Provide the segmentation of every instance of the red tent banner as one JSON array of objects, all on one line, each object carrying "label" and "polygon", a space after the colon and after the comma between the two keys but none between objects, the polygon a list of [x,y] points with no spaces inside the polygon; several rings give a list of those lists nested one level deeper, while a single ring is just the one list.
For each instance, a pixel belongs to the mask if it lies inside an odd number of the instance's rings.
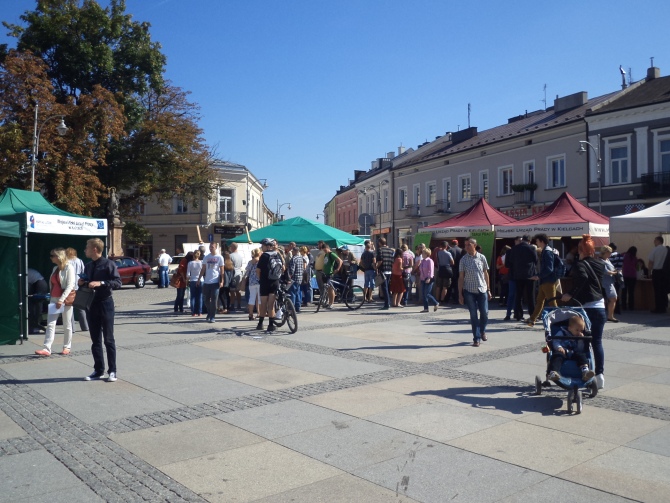
[{"label": "red tent banner", "polygon": [[433,232],[433,239],[469,236],[472,232],[497,230],[498,226],[504,224],[509,224],[518,222],[513,218],[502,213],[489,204],[484,198],[481,198],[467,210],[449,219],[442,222],[421,228],[421,232]]}]

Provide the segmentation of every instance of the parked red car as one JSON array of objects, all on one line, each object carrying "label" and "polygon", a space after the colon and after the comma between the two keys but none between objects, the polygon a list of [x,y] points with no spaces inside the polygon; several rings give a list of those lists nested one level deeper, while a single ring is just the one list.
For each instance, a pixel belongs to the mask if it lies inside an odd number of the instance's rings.
[{"label": "parked red car", "polygon": [[146,281],[150,276],[151,272],[151,268],[147,263],[142,260],[135,259],[130,257],[114,257],[113,259],[117,266],[122,281],[122,285],[134,284],[136,288],[144,288]]}]

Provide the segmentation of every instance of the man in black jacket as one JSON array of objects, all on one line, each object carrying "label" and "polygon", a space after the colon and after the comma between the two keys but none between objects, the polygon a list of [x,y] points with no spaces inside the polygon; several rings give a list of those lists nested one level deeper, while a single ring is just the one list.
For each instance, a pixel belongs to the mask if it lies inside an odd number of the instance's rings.
[{"label": "man in black jacket", "polygon": [[522,301],[525,301],[528,308],[529,316],[533,313],[535,306],[533,295],[533,290],[534,282],[530,279],[537,274],[537,254],[534,248],[529,244],[530,238],[527,234],[521,237],[521,242],[508,251],[506,255],[505,264],[510,270],[510,278],[516,283],[516,297],[514,311],[514,316],[517,321],[523,320],[523,312]]},{"label": "man in black jacket", "polygon": [[94,372],[84,379],[88,381],[101,379],[104,374],[104,356],[102,347],[103,339],[107,355],[108,369],[108,383],[117,381],[116,350],[114,336],[114,322],[115,308],[112,296],[112,290],[121,288],[121,279],[115,262],[103,257],[104,243],[99,239],[88,239],[84,254],[92,261],[84,265],[84,278],[79,280],[79,285],[95,289],[95,294],[92,304],[86,312],[92,344],[91,348],[94,361]]}]

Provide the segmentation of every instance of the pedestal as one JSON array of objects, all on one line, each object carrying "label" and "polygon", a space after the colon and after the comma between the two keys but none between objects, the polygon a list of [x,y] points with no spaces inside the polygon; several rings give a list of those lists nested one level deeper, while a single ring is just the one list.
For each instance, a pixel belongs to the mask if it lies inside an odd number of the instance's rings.
[{"label": "pedestal", "polygon": [[124,224],[120,222],[116,222],[112,221],[109,225],[108,256],[123,256],[122,243],[122,239]]}]

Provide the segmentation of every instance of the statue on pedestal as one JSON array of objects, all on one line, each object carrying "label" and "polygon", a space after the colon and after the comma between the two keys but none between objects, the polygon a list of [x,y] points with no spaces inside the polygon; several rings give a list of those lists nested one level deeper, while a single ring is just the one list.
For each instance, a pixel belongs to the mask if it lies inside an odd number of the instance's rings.
[{"label": "statue on pedestal", "polygon": [[108,209],[108,216],[113,224],[121,224],[119,206],[119,199],[115,187],[110,187],[110,193]]}]

